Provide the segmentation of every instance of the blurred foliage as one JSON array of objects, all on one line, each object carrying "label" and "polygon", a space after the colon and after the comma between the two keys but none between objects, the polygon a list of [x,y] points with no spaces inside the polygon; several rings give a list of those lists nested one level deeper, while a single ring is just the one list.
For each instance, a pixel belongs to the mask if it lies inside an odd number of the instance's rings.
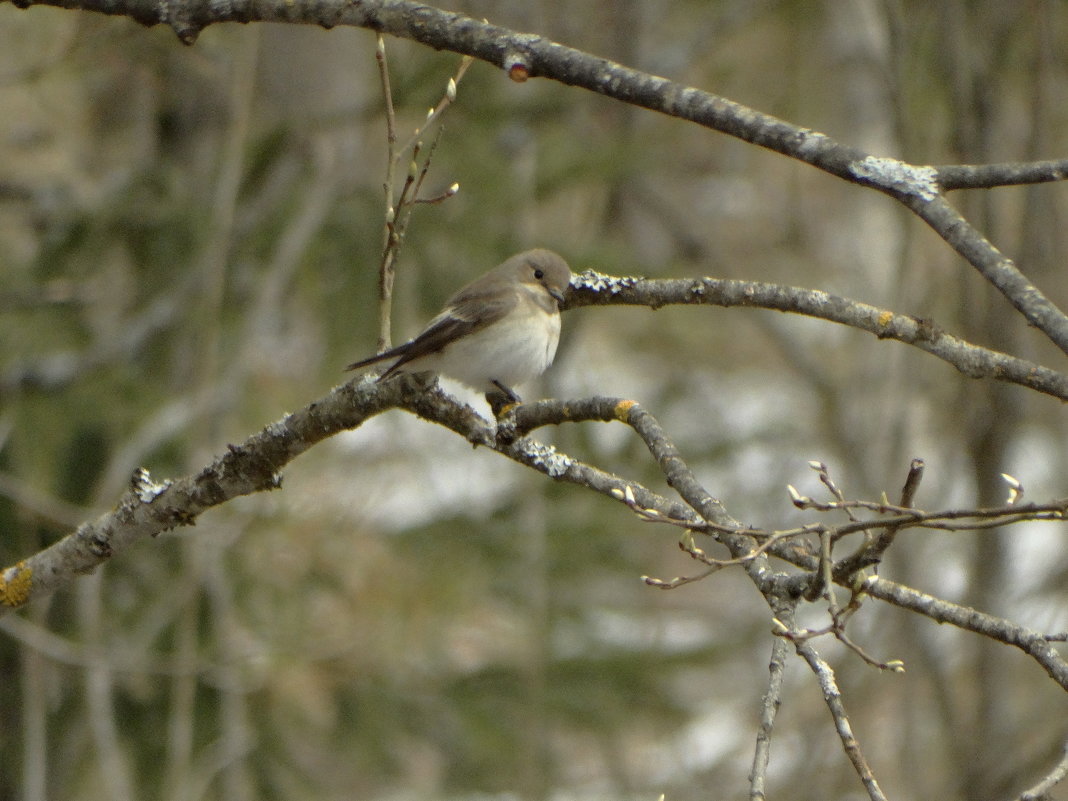
[{"label": "blurred foliage", "polygon": [[[679,532],[645,525],[607,501],[543,481],[397,412],[310,452],[288,471],[283,491],[234,503],[118,559],[99,575],[30,609],[0,642],[0,799],[651,798],[687,799],[739,792],[747,775],[770,647],[768,610],[743,577],[729,572],[670,593],[638,581],[695,570],[674,545]],[[0,475],[0,561],[10,564],[113,504],[136,466],[176,476],[345,379],[339,368],[374,348],[376,272],[384,224],[385,126],[372,33],[277,26],[211,27],[192,48],[122,20],[3,4],[0,19]],[[394,338],[412,334],[452,290],[518,249],[539,244],[561,250],[576,268],[655,276],[712,274],[812,286],[927,318],[986,343],[1055,364],[1051,349],[1010,315],[948,248],[885,201],[793,162],[696,127],[544,81],[514,84],[486,64],[475,64],[463,81],[431,164],[427,195],[459,181],[455,198],[416,210],[398,269]],[[826,460],[850,496],[894,495],[914,455],[930,465],[920,501],[929,507],[990,502],[984,482],[1005,470],[1024,481],[1031,499],[1063,494],[1065,423],[1054,401],[972,383],[918,351],[768,311],[588,309],[566,315],[560,355],[541,392],[635,396],[665,424],[706,483],[738,518],[769,527],[795,522],[783,485],[815,493],[805,460]],[[1064,4],[945,3],[719,2],[471,2],[461,9],[709,90],[874,151],[923,163],[1025,160],[1065,152]],[[881,676],[829,644],[859,736],[891,797],[1008,797],[1048,765],[1064,736],[1063,697],[1024,659],[891,611],[870,608],[856,622],[865,646],[909,665],[905,677]],[[1046,630],[1064,629],[1065,546],[1047,530],[903,539],[883,569],[889,576]],[[1064,187],[1039,185],[961,197],[960,202],[1054,299],[1066,306]],[[773,754],[777,798],[841,798],[859,793],[809,675],[794,666]],[[401,140],[439,99],[459,57],[387,41]],[[620,426],[580,426],[553,433],[564,451],[667,490],[641,444]]]}]

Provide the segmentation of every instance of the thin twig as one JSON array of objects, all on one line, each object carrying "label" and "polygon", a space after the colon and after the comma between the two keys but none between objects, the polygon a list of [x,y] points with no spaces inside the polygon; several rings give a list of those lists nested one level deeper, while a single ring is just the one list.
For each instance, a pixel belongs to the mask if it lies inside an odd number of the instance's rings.
[{"label": "thin twig", "polygon": [[[863,566],[856,569],[858,570],[871,566],[877,566],[892,543],[896,535],[905,524],[887,527],[873,537],[869,535],[861,546],[839,566],[839,570],[846,569],[842,566],[852,562]],[[912,460],[900,497],[899,508],[906,512],[912,508],[913,501],[923,475],[925,464],[922,459],[917,458]]]},{"label": "thin twig", "polygon": [[721,566],[712,566],[706,570],[691,576],[678,576],[669,580],[663,580],[647,575],[643,575],[640,579],[647,585],[655,588],[667,590],[675,589],[681,586],[703,580],[713,573],[719,570]]},{"label": "thin twig", "polygon": [[836,623],[831,629],[837,639],[869,665],[878,669],[900,674],[905,671],[904,663],[898,659],[883,661],[879,660],[869,654],[846,634],[844,627]]},{"label": "thin twig", "polygon": [[820,480],[836,500],[838,508],[844,509],[850,520],[856,520],[846,501],[844,494],[830,476],[828,468],[826,464],[820,461],[810,461],[809,466],[816,471]]},{"label": "thin twig", "polygon": [[400,154],[413,147],[414,143],[424,137],[425,133],[434,123],[438,121],[449,106],[455,101],[458,85],[475,59],[469,56],[463,55],[456,72],[449,80],[444,94],[435,107],[430,110],[424,122],[414,132],[410,138],[400,150]]},{"label": "thin twig", "polygon": [[794,640],[795,650],[806,661],[816,677],[845,752],[866,790],[871,801],[887,801],[877,782],[854,734],[831,666],[824,660],[805,639]]},{"label": "thin twig", "polygon": [[[382,253],[379,265],[379,328],[377,348],[381,352],[391,345],[391,314],[396,265],[415,204],[437,204],[456,194],[460,186],[455,182],[444,192],[432,198],[419,199],[419,192],[429,169],[433,153],[443,130],[439,125],[430,148],[420,166],[423,136],[455,100],[457,85],[474,59],[463,57],[455,75],[449,78],[445,92],[435,108],[431,109],[426,119],[403,146],[398,148],[395,111],[392,98],[384,39],[380,33],[377,40],[376,57],[386,112],[387,138],[386,178],[383,185],[385,200],[384,227]],[[393,196],[397,165],[410,150],[411,154],[406,175],[399,194],[395,202]]]},{"label": "thin twig", "polygon": [[1052,799],[1051,790],[1068,776],[1068,742],[1062,749],[1061,759],[1051,771],[1036,784],[1022,793],[1018,797],[1018,801],[1048,801]]},{"label": "thin twig", "polygon": [[[777,713],[782,702],[782,692],[788,643],[784,637],[774,637],[773,642],[772,653],[769,665],[768,687],[763,697],[760,722],[757,730],[753,761],[749,776],[750,789],[749,793],[750,801],[765,801],[767,788],[767,772],[770,761],[770,753],[772,733]],[[783,605],[776,613],[776,617],[784,626],[792,628],[794,621],[795,607],[791,605]]]},{"label": "thin twig", "polygon": [[382,258],[379,267],[379,328],[377,348],[380,352],[391,347],[391,313],[394,276],[393,240],[395,235],[392,225],[396,212],[393,203],[394,172],[398,157],[396,145],[397,140],[395,116],[384,37],[380,32],[376,39],[376,59],[385,106],[387,147],[386,170],[383,188],[385,206],[384,217],[386,223],[383,229]]}]

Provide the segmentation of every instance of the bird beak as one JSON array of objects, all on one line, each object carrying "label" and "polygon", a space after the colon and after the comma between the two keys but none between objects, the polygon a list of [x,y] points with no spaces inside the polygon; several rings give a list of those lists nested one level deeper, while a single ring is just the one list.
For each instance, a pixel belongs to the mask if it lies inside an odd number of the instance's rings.
[{"label": "bird beak", "polygon": [[561,305],[565,302],[564,293],[559,289],[550,287],[546,287],[549,294]]}]

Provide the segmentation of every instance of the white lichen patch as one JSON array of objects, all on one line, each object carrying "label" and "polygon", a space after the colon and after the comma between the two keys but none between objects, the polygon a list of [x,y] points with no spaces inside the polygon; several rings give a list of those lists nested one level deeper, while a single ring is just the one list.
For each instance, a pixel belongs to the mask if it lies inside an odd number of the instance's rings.
[{"label": "white lichen patch", "polygon": [[575,277],[571,285],[577,289],[588,289],[598,293],[602,292],[615,293],[634,286],[639,279],[632,277],[617,277],[604,274],[591,269],[587,269]]},{"label": "white lichen patch", "polygon": [[265,429],[266,434],[273,439],[285,437],[289,432],[287,425],[291,415],[287,413],[283,418],[268,425]]},{"label": "white lichen patch", "polygon": [[859,179],[930,201],[935,199],[939,192],[936,169],[929,166],[916,166],[891,158],[869,156],[858,162],[850,164],[850,172]]},{"label": "white lichen patch", "polygon": [[803,129],[798,139],[798,143],[799,153],[803,159],[807,160],[813,157],[821,151],[827,144],[830,140],[825,134],[809,129]]},{"label": "white lichen patch", "polygon": [[151,478],[149,471],[142,466],[135,470],[131,479],[131,489],[142,503],[149,504],[164,492],[173,483],[168,479],[161,482],[154,482]]},{"label": "white lichen patch", "polygon": [[565,474],[575,462],[572,458],[556,451],[555,446],[529,441],[524,444],[524,449],[532,458],[532,464],[536,467],[542,468],[550,477],[557,478]]}]

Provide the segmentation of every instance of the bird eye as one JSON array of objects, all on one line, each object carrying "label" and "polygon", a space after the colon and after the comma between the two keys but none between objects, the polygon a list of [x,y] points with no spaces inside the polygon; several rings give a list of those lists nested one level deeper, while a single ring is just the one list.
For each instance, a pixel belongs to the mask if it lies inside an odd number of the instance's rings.
[{"label": "bird eye", "polygon": [[535,269],[534,273],[534,277],[538,280],[544,279],[544,272],[540,269]]}]

